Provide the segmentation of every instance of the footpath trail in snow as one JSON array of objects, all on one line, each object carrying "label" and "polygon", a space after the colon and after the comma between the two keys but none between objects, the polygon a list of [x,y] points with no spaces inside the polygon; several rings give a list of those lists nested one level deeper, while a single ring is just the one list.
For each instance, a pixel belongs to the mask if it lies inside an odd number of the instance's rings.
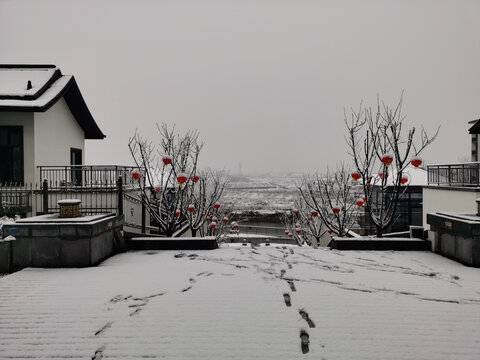
[{"label": "footpath trail in snow", "polygon": [[125,253],[114,257],[95,268],[73,269],[27,269],[0,279],[0,359],[293,359],[300,358],[323,359],[480,359],[480,270],[466,267],[435,254],[424,252],[347,252],[276,245],[252,247],[232,244],[213,251],[146,251]]}]

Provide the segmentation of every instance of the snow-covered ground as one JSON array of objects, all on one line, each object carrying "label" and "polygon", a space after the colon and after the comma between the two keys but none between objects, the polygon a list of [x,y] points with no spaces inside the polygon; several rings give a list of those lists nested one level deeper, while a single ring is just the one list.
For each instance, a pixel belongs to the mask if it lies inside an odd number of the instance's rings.
[{"label": "snow-covered ground", "polygon": [[[125,253],[111,258],[98,267],[79,269],[27,269],[0,279],[0,359],[102,359],[294,359],[299,358],[322,359],[480,359],[480,269],[469,268],[429,252],[362,252],[275,246],[243,247],[239,244],[230,244],[214,251],[146,251]],[[309,334],[309,352],[302,355],[300,336],[301,330]]]}]

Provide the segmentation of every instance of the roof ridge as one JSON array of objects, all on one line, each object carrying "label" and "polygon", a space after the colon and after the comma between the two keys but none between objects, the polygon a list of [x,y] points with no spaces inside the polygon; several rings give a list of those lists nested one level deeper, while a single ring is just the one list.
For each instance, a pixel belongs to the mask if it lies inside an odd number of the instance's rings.
[{"label": "roof ridge", "polygon": [[0,64],[0,68],[3,69],[18,69],[22,68],[33,69],[43,69],[57,68],[57,66],[52,64]]}]

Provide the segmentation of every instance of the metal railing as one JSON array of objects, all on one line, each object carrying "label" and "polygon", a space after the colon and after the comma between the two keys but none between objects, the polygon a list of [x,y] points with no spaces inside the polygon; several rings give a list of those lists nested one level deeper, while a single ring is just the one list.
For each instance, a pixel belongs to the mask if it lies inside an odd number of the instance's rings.
[{"label": "metal railing", "polygon": [[60,189],[80,187],[83,188],[101,188],[116,187],[116,183],[119,177],[122,177],[124,185],[129,185],[133,184],[132,172],[139,169],[136,167],[128,166],[106,165],[73,165],[71,166],[38,166],[40,174],[40,178],[42,182],[46,179],[49,184],[50,188],[56,188]]},{"label": "metal railing", "polygon": [[428,178],[428,184],[431,185],[456,186],[465,187],[480,187],[480,162],[469,162],[471,163],[449,164],[431,165],[427,166]]}]

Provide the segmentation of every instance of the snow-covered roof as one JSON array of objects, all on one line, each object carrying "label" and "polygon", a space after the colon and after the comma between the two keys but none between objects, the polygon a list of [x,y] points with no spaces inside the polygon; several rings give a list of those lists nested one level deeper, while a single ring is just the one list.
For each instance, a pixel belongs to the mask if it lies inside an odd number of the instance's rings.
[{"label": "snow-covered roof", "polygon": [[[478,359],[480,352],[480,269],[467,267],[431,252],[357,251],[341,251],[277,245],[252,247],[230,244],[213,251],[149,251],[129,252],[110,258],[97,267],[78,269],[29,268],[0,279],[0,359],[207,359],[211,360],[238,359],[424,359],[448,360]],[[300,335],[304,332],[308,337],[308,352],[303,355]]]},{"label": "snow-covered roof", "polygon": [[81,94],[75,79],[72,75],[63,75],[60,70],[54,65],[0,65],[0,111],[45,112],[59,100],[63,97],[81,128],[84,130],[86,139],[103,139],[105,136],[100,129],[93,118]]}]

